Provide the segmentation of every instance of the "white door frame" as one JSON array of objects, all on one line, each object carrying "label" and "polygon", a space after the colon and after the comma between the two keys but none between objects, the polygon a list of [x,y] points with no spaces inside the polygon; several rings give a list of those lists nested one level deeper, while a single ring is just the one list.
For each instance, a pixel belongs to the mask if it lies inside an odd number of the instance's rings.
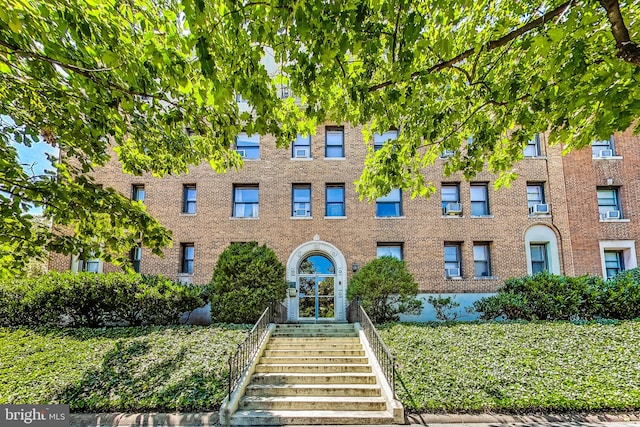
[{"label": "white door frame", "polygon": [[291,254],[287,262],[287,268],[286,279],[290,286],[295,286],[295,294],[288,292],[286,304],[288,309],[288,320],[295,322],[299,320],[298,303],[299,282],[298,279],[298,267],[302,259],[309,255],[316,254],[324,255],[334,263],[336,280],[335,287],[335,321],[346,321],[346,312],[347,302],[346,298],[347,276],[346,261],[342,253],[333,245],[327,242],[319,240],[319,236],[315,236],[313,241],[306,242],[297,247]]}]

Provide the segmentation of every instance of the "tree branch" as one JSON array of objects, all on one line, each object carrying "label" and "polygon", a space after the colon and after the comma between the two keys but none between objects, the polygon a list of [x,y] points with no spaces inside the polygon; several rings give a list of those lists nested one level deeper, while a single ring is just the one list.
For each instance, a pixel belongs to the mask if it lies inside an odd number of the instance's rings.
[{"label": "tree branch", "polygon": [[47,62],[53,65],[57,65],[64,69],[83,76],[100,86],[117,90],[133,96],[141,96],[154,98],[170,104],[177,108],[181,107],[177,103],[165,97],[136,90],[119,85],[108,79],[104,81],[98,78],[94,73],[112,71],[114,68],[106,69],[89,69],[66,63],[47,56],[25,50],[17,46],[12,45],[0,39],[0,46],[4,46],[14,54],[18,55],[24,58],[29,58]]},{"label": "tree branch", "polygon": [[393,34],[392,45],[392,62],[395,62],[396,54],[396,49],[397,37],[399,26],[400,17],[402,9],[402,5],[403,4],[399,3],[398,8],[395,25]]},{"label": "tree branch", "polygon": [[[490,51],[503,46],[520,36],[546,23],[554,17],[559,15],[565,11],[570,5],[570,1],[567,1],[556,8],[548,12],[544,15],[522,26],[498,39],[490,41],[484,45],[483,50]],[[411,78],[415,78],[421,75],[433,73],[450,67],[470,57],[476,51],[475,48],[471,48],[464,52],[447,61],[440,62],[425,70],[417,71],[411,74]],[[369,92],[378,91],[395,83],[389,80],[370,87]]]},{"label": "tree branch", "polygon": [[112,71],[115,68],[104,68],[90,69],[69,64],[68,64],[47,56],[33,52],[31,52],[10,44],[0,39],[0,45],[5,47],[12,52],[2,52],[5,53],[13,53],[26,58],[36,59],[48,62],[78,73],[88,73]]},{"label": "tree branch", "polygon": [[608,20],[611,24],[611,30],[616,42],[616,47],[618,51],[617,55],[620,59],[640,67],[640,46],[636,43],[631,41],[628,29],[626,28],[620,9],[618,0],[600,0],[600,3],[606,11]]},{"label": "tree branch", "polygon": [[340,58],[336,57],[336,60],[340,67],[342,71],[344,79],[345,78],[347,77],[347,74],[341,61]]}]

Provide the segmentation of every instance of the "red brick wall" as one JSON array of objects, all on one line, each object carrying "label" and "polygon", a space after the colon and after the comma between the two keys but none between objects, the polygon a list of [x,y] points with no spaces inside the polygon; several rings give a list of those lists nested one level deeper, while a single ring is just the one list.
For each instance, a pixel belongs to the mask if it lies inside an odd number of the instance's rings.
[{"label": "red brick wall", "polygon": [[[376,257],[376,242],[401,242],[409,269],[414,273],[422,292],[491,292],[497,290],[505,278],[527,274],[524,238],[527,228],[535,224],[544,224],[552,228],[558,237],[562,272],[567,274],[598,273],[599,257],[594,233],[627,236],[632,234],[629,224],[613,226],[587,220],[581,212],[595,209],[595,184],[585,185],[585,180],[595,182],[612,173],[624,184],[625,214],[638,215],[628,204],[638,200],[638,173],[633,171],[638,159],[636,152],[619,143],[625,161],[592,161],[589,149],[562,159],[560,147],[547,147],[545,136],[541,137],[544,157],[523,160],[515,167],[520,176],[511,187],[493,191],[494,176],[486,172],[480,173],[473,181],[489,183],[490,218],[471,218],[469,184],[459,176],[443,177],[443,159],[425,171],[428,180],[436,185],[438,192],[429,199],[412,199],[403,193],[403,218],[375,218],[375,203],[360,202],[353,183],[359,177],[367,150],[359,128],[345,127],[345,160],[324,159],[324,125],[312,137],[312,160],[291,160],[291,149],[276,149],[272,137],[261,138],[260,160],[247,160],[242,170],[218,175],[207,165],[193,167],[187,175],[160,179],[149,176],[135,177],[123,174],[116,160],[95,172],[97,180],[130,196],[132,184],[145,184],[147,210],[173,231],[173,247],[166,249],[163,259],[144,251],[141,265],[143,273],[161,273],[174,277],[180,272],[180,242],[193,242],[195,246],[194,283],[204,283],[210,280],[218,255],[231,242],[256,240],[274,249],[284,264],[296,246],[313,239],[315,235],[339,248],[350,266],[354,262],[361,266]],[[231,218],[233,184],[259,184],[259,220]],[[544,182],[547,201],[551,206],[551,218],[529,218],[525,185],[528,181]],[[325,187],[326,183],[344,183],[346,191],[346,219],[325,219]],[[441,211],[440,186],[442,182],[459,182],[464,215],[459,218],[443,218]],[[291,219],[291,195],[293,183],[312,184],[312,219]],[[497,279],[477,280],[473,278],[473,241],[491,242],[492,272]],[[445,241],[462,242],[463,280],[444,279],[443,245]],[[182,185],[197,184],[197,214],[182,215]],[[51,267],[55,269],[69,269],[69,257],[52,256]]]},{"label": "red brick wall", "polygon": [[[591,148],[570,153],[563,160],[565,167],[565,184],[568,197],[568,209],[576,275],[589,274],[602,275],[601,260],[599,245],[600,240],[637,240],[640,236],[640,150],[640,138],[632,136],[631,130],[614,136],[614,145],[617,158],[607,159],[592,159]],[[608,187],[608,179],[611,179],[612,185],[619,187],[623,216],[629,222],[601,222],[599,218],[596,187]]]}]

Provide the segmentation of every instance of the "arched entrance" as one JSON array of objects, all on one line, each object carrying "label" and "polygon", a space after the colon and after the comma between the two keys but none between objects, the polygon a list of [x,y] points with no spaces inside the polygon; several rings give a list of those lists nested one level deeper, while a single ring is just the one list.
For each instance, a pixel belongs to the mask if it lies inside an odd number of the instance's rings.
[{"label": "arched entrance", "polygon": [[287,279],[290,289],[287,300],[289,321],[312,322],[321,322],[344,321],[346,317],[346,262],[344,257],[336,247],[326,242],[320,241],[317,235],[313,241],[302,244],[291,254],[287,263]]},{"label": "arched entrance", "polygon": [[335,318],[335,268],[332,261],[324,255],[320,254],[312,254],[305,257],[300,263],[298,269],[298,300],[299,320],[326,320]]}]

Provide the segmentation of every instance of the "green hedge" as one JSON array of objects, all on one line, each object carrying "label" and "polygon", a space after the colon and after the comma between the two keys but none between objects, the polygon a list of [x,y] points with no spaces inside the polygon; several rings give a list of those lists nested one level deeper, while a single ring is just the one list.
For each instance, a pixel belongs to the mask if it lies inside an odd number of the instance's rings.
[{"label": "green hedge", "polygon": [[631,319],[640,318],[640,269],[633,269],[621,273],[609,280],[603,280],[596,276],[587,275],[578,277],[561,276],[544,272],[524,277],[507,279],[496,295],[482,299],[474,303],[474,309],[481,314],[482,318],[488,320],[498,318],[513,320],[570,320],[599,318],[618,319]]},{"label": "green hedge", "polygon": [[285,267],[279,260],[273,250],[264,245],[260,245],[256,242],[247,242],[243,243],[232,243],[221,253],[216,264],[211,282],[204,287],[210,301],[212,321],[222,323],[247,323],[252,324],[256,322],[270,302],[278,302],[284,300],[287,286],[285,279]]},{"label": "green hedge", "polygon": [[599,313],[602,317],[616,319],[633,319],[640,318],[640,267],[622,272],[602,284],[600,296],[601,311]]},{"label": "green hedge", "polygon": [[400,314],[419,314],[422,308],[422,301],[416,298],[418,291],[418,285],[404,262],[394,257],[384,256],[366,263],[351,279],[347,289],[347,299],[352,300],[359,297],[363,307],[374,323],[378,324],[398,320]]},{"label": "green hedge", "polygon": [[37,326],[48,325],[55,326],[65,323],[71,326],[81,326],[98,327],[110,324],[127,323],[131,325],[152,324],[174,324],[178,322],[178,317],[181,313],[191,311],[205,303],[201,296],[201,290],[195,286],[179,284],[161,276],[144,276],[137,274],[114,273],[106,274],[59,272],[52,272],[39,277],[0,282],[0,326]]}]

